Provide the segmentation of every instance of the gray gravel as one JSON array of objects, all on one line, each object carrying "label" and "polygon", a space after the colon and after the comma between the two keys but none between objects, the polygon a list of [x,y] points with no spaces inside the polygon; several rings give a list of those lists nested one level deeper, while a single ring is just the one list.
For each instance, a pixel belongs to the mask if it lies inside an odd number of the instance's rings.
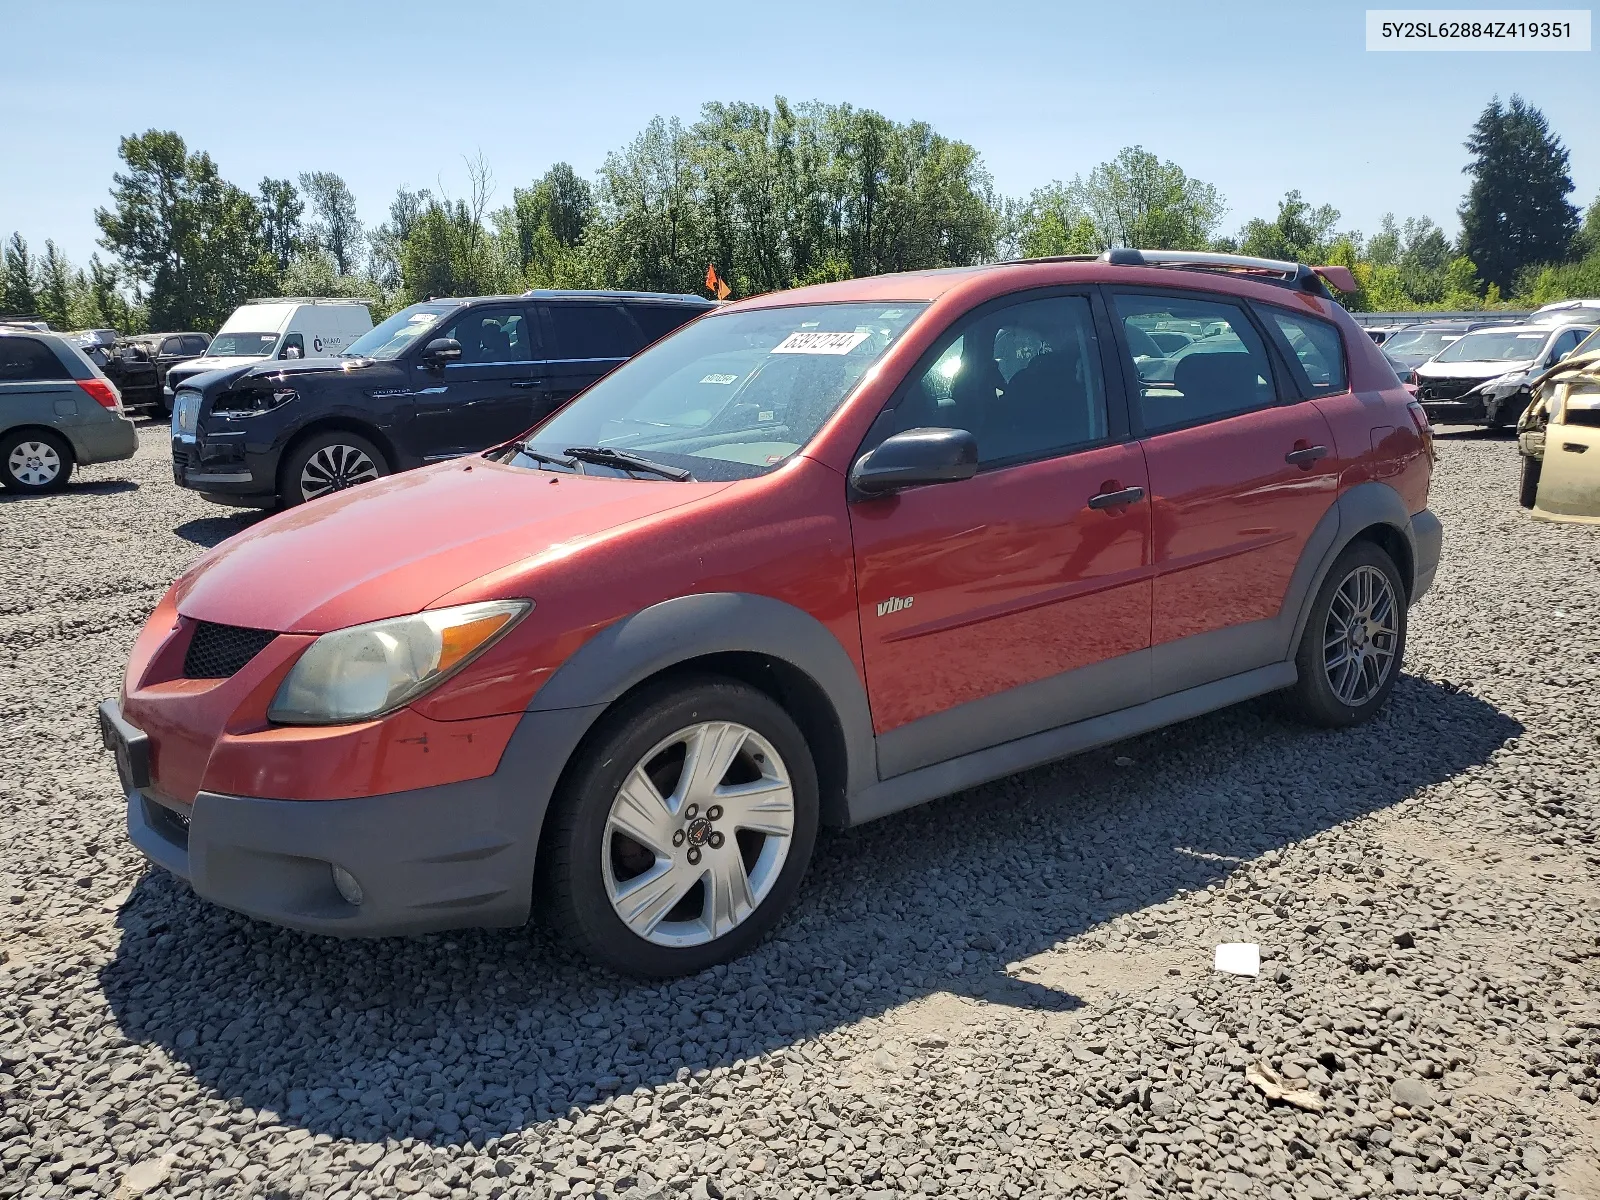
[{"label": "gray gravel", "polygon": [[[1443,437],[1434,504],[1447,525],[1447,557],[1435,592],[1416,610],[1406,675],[1381,719],[1354,733],[1307,732],[1261,701],[824,839],[796,912],[761,950],[728,968],[661,987],[619,983],[560,953],[538,929],[345,944],[277,930],[213,908],[141,862],[124,842],[113,768],[97,745],[92,705],[114,691],[137,627],[170,579],[203,548],[247,523],[171,486],[162,428],[150,427],[134,462],[84,470],[64,497],[0,503],[0,812],[0,1197],[87,1194],[209,1197],[900,1196],[1599,1196],[1600,952],[1596,792],[1600,792],[1600,529],[1535,523],[1514,506],[1514,445],[1464,430]],[[1320,1114],[1265,1100],[1244,1072],[1258,1060],[1324,1103]],[[1210,952],[1223,939],[1261,943],[1259,978],[1215,975]]]}]

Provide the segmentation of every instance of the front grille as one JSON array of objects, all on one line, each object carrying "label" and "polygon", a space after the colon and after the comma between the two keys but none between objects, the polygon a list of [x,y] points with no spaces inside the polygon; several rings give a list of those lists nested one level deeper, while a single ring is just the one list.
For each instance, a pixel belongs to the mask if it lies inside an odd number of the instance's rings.
[{"label": "front grille", "polygon": [[1418,400],[1454,400],[1473,388],[1484,382],[1482,378],[1476,379],[1431,378],[1421,382],[1418,388]]},{"label": "front grille", "polygon": [[230,626],[202,621],[197,623],[184,660],[184,677],[199,679],[218,679],[231,677],[277,637],[275,632]]}]

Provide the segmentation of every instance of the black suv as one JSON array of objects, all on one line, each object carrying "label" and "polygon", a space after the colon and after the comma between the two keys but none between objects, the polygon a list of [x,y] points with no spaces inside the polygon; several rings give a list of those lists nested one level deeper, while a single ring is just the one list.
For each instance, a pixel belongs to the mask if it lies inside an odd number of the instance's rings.
[{"label": "black suv", "polygon": [[531,291],[522,295],[431,300],[402,309],[361,337],[340,357],[277,361],[206,373],[180,383],[174,398],[172,437],[174,480],[223,503],[252,507],[292,505],[391,473],[484,449],[512,439],[647,345],[716,305],[697,296],[623,292]]}]

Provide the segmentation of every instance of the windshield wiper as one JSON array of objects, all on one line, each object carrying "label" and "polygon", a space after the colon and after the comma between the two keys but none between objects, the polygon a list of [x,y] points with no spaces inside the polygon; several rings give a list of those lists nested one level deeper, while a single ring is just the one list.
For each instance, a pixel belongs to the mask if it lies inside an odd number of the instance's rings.
[{"label": "windshield wiper", "polygon": [[694,481],[693,475],[688,471],[657,463],[629,452],[607,447],[579,447],[566,447],[563,453],[575,460],[613,467],[624,470],[646,471],[676,482]]},{"label": "windshield wiper", "polygon": [[531,442],[518,442],[514,448],[518,454],[532,459],[537,462],[572,470],[576,470],[576,462],[569,458],[565,459],[545,454],[532,449]]}]

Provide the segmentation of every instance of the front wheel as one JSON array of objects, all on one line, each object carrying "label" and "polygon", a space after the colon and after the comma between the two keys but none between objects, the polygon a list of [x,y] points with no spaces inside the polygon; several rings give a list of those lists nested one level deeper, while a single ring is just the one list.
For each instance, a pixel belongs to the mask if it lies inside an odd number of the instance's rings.
[{"label": "front wheel", "polygon": [[565,778],[542,839],[539,877],[545,908],[557,930],[593,960],[624,975],[664,977],[693,973],[746,953],[770,930],[793,898],[809,862],[818,826],[818,785],[809,747],[792,718],[766,694],[733,680],[703,677],[646,690],[605,719]]},{"label": "front wheel", "polygon": [[1527,510],[1536,506],[1538,488],[1542,470],[1542,460],[1523,455],[1521,459],[1521,474],[1519,492],[1519,505]]},{"label": "front wheel", "polygon": [[1330,570],[1314,602],[1296,657],[1299,679],[1289,696],[1292,707],[1308,722],[1327,727],[1346,727],[1366,721],[1382,706],[1394,686],[1403,655],[1407,630],[1406,594],[1399,572],[1389,555],[1375,544],[1361,539],[1346,548]]},{"label": "front wheel", "polygon": [[341,430],[333,430],[313,435],[302,443],[287,457],[281,470],[279,493],[283,506],[290,507],[389,475],[390,467],[381,451],[367,438]]}]

